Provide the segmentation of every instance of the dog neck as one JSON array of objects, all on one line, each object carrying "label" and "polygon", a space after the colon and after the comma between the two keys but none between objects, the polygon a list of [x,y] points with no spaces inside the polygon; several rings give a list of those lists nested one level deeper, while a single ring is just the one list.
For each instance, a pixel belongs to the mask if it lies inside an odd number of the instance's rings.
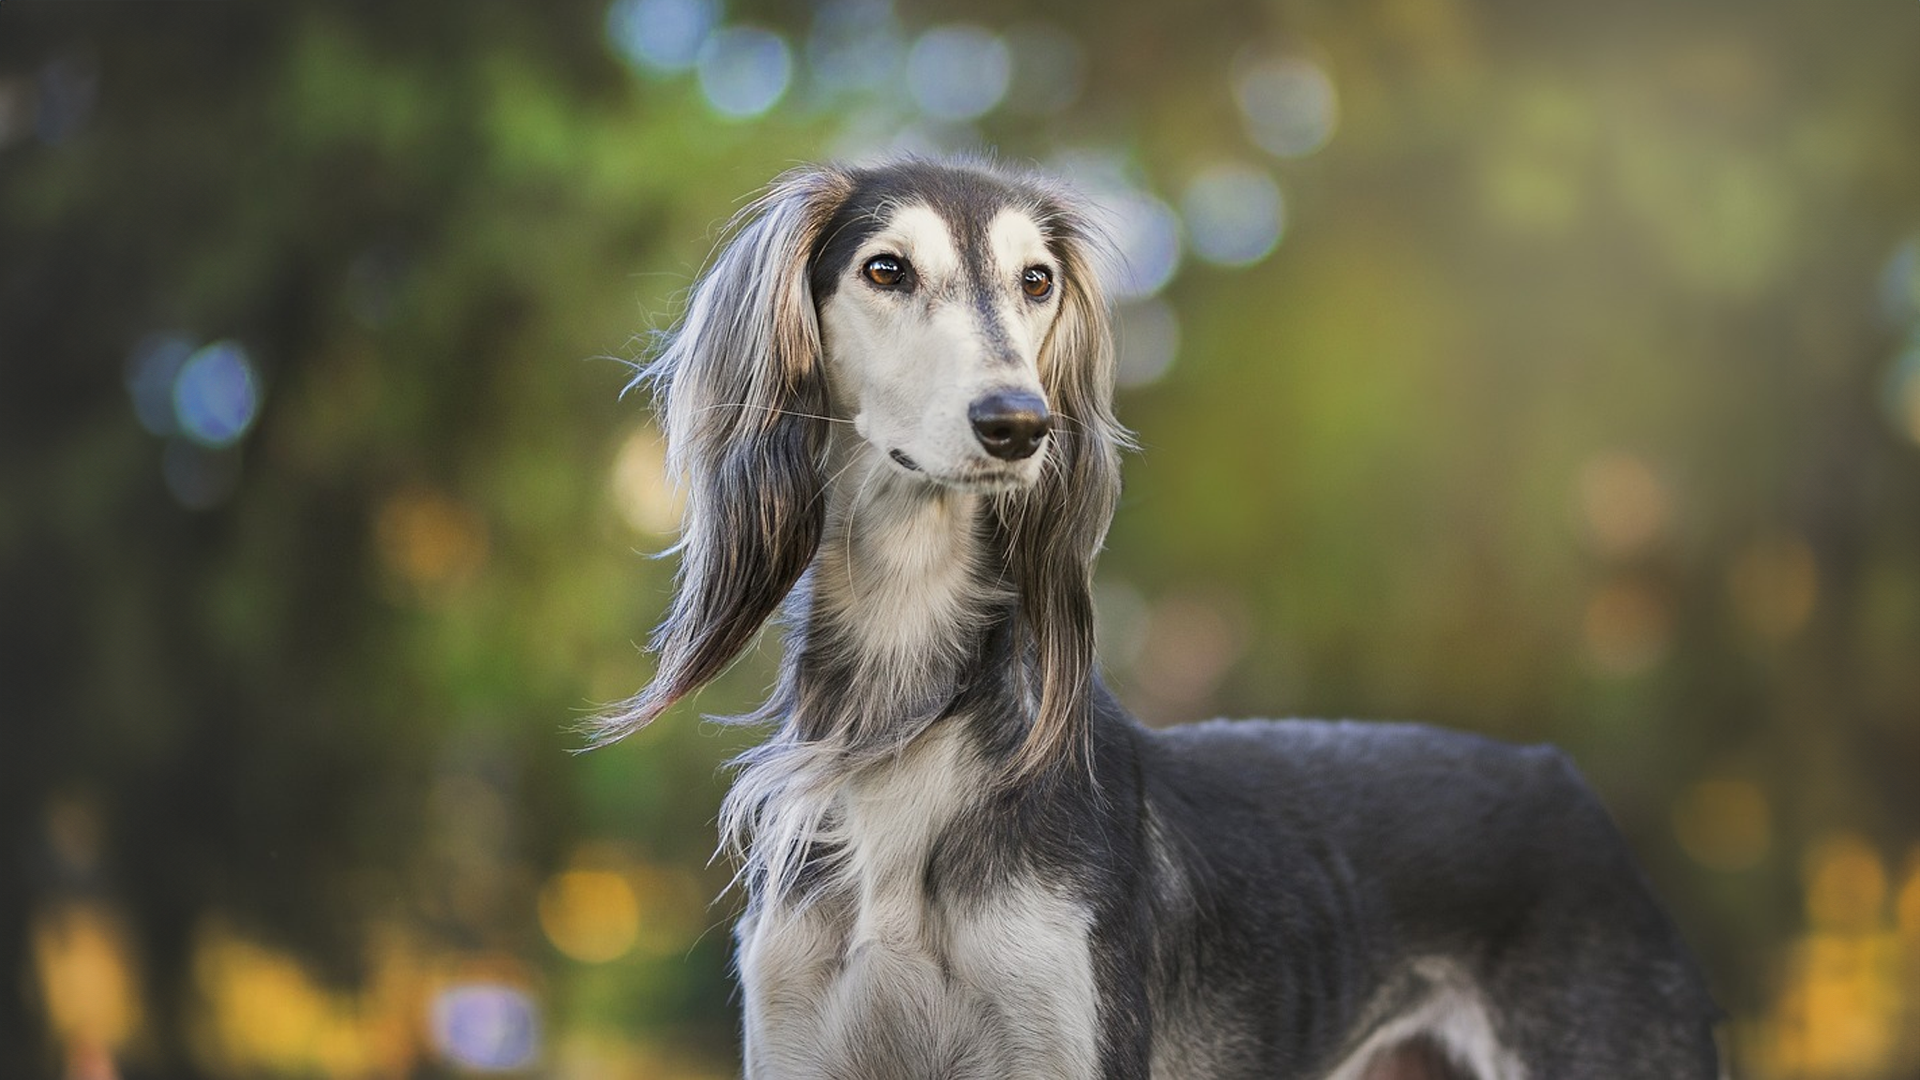
[{"label": "dog neck", "polygon": [[843,449],[827,494],[826,525],[821,545],[796,604],[801,608],[788,644],[789,723],[803,739],[842,739],[857,754],[867,746],[898,748],[978,682],[985,651],[1011,618],[1015,597],[988,551],[981,522],[991,496],[955,491],[902,472],[861,442]]},{"label": "dog neck", "polygon": [[818,553],[789,604],[785,657],[777,689],[753,719],[780,725],[774,737],[736,758],[738,773],[721,811],[723,845],[735,855],[754,894],[781,897],[795,884],[808,851],[817,843],[841,843],[842,797],[850,785],[908,759],[915,741],[948,718],[971,722],[985,752],[1016,745],[1034,708],[1024,675],[1026,651],[1014,646],[1015,596],[990,550],[985,522],[991,496],[952,491],[901,472],[861,444],[842,448],[827,495],[826,526]]}]

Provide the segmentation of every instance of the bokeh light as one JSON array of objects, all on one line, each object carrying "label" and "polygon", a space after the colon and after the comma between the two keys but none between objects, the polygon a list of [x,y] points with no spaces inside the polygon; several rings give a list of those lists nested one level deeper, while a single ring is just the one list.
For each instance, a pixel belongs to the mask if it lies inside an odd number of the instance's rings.
[{"label": "bokeh light", "polygon": [[1668,601],[1653,584],[1636,577],[1622,576],[1605,583],[1589,600],[1583,626],[1588,659],[1600,675],[1624,679],[1646,673],[1669,654],[1672,635],[1672,615]]},{"label": "bokeh light", "polygon": [[32,935],[32,954],[41,1000],[54,1034],[71,1054],[112,1055],[136,1033],[142,1020],[138,993],[139,976],[124,923],[116,914],[95,903],[74,903],[41,913],[35,920]]},{"label": "bokeh light", "polygon": [[1876,1080],[1913,1075],[1884,1068],[1894,1060],[1895,1036],[1902,1026],[1899,975],[1903,963],[1892,935],[1874,931],[1828,932],[1812,933],[1788,948],[1781,976],[1782,990],[1753,1055],[1763,1063],[1755,1074],[1785,1080]]},{"label": "bokeh light", "polygon": [[1300,57],[1265,58],[1248,55],[1236,61],[1232,77],[1235,100],[1239,106],[1247,134],[1254,143],[1279,158],[1297,158],[1314,154],[1330,140],[1337,126],[1337,96],[1331,77],[1318,64]]},{"label": "bokeh light", "polygon": [[603,963],[620,958],[632,949],[639,932],[639,908],[631,883],[616,869],[583,869],[569,869],[554,876],[542,887],[537,904],[540,925],[554,947],[571,959],[584,963]]},{"label": "bokeh light", "polygon": [[1120,301],[1151,297],[1165,288],[1179,268],[1181,253],[1179,218],[1164,201],[1143,191],[1123,189],[1096,194],[1096,217],[1101,220],[1120,260],[1107,276],[1110,293]]},{"label": "bokeh light", "polygon": [[1208,167],[1192,179],[1181,201],[1181,209],[1191,247],[1199,258],[1222,266],[1244,266],[1259,262],[1270,254],[1281,237],[1285,222],[1283,198],[1277,184],[1267,171],[1238,163],[1225,163]]},{"label": "bokeh light", "polygon": [[427,599],[442,599],[472,579],[486,563],[490,545],[485,521],[470,508],[447,496],[424,488],[410,487],[391,493],[381,504],[375,517],[375,541],[386,569],[415,595]]},{"label": "bokeh light", "polygon": [[143,339],[127,360],[125,384],[138,421],[150,433],[167,438],[161,456],[161,473],[167,488],[177,503],[191,510],[206,510],[222,504],[237,489],[241,465],[238,443],[256,420],[261,401],[260,383],[245,349],[228,340],[196,348],[191,338],[175,333],[159,333]]},{"label": "bokeh light", "polygon": [[1085,197],[1091,208],[1091,217],[1111,246],[1102,252],[1101,275],[1111,296],[1121,302],[1153,296],[1165,287],[1178,271],[1181,257],[1180,223],[1176,212],[1151,192],[1128,155],[1112,148],[1085,149],[1066,150],[1055,157],[1051,167]]},{"label": "bokeh light", "polygon": [[606,28],[609,39],[624,57],[642,71],[659,74],[683,72],[692,68],[718,21],[719,5],[713,0],[617,0],[607,9]]},{"label": "bokeh light", "polygon": [[1644,458],[1622,451],[1607,451],[1589,458],[1580,468],[1576,493],[1579,520],[1587,541],[1598,554],[1621,560],[1640,553],[1656,542],[1668,526],[1673,504],[1666,487]]},{"label": "bokeh light", "polygon": [[287,953],[238,936],[220,922],[211,919],[197,929],[193,963],[195,989],[202,1004],[200,1056],[204,1065],[221,1074],[327,1074],[322,1065],[360,1057],[350,1001],[329,992],[304,963]]},{"label": "bokeh light", "polygon": [[651,536],[666,536],[677,532],[682,517],[684,493],[669,477],[663,436],[651,425],[636,430],[623,441],[616,455],[610,481],[610,495],[621,518],[636,532]]},{"label": "bokeh light", "polygon": [[813,86],[823,96],[884,91],[899,75],[907,49],[902,31],[890,0],[831,0],[816,11],[804,48]]},{"label": "bokeh light", "polygon": [[1728,587],[1736,614],[1744,626],[1762,638],[1776,640],[1787,638],[1801,629],[1815,610],[1820,591],[1820,575],[1812,548],[1803,538],[1791,535],[1766,535],[1747,544],[1737,554],[1728,571]]},{"label": "bokeh light", "polygon": [[191,339],[179,334],[164,333],[149,336],[136,347],[127,364],[126,384],[138,420],[147,431],[158,436],[172,435],[178,430],[175,417],[174,388],[181,369],[196,347]]},{"label": "bokeh light", "polygon": [[1114,328],[1116,351],[1116,381],[1121,387],[1132,388],[1151,384],[1165,375],[1178,355],[1180,336],[1179,320],[1175,309],[1163,299],[1154,298],[1122,304],[1115,309]]},{"label": "bokeh light", "polygon": [[1885,914],[1889,881],[1884,860],[1874,846],[1857,833],[1841,830],[1826,835],[1807,852],[1803,864],[1809,921],[1817,928],[1835,930],[1862,930],[1878,927]]},{"label": "bokeh light", "polygon": [[1087,65],[1086,50],[1075,36],[1056,25],[1045,23],[1023,23],[1008,29],[1005,40],[1011,63],[1012,77],[1004,103],[1009,111],[1028,116],[1052,116],[1062,112],[1078,102],[1084,86]]},{"label": "bokeh light", "polygon": [[453,985],[437,994],[431,1006],[431,1030],[436,1048],[449,1061],[462,1068],[485,1072],[506,1072],[526,1068],[536,1061],[540,1053],[539,1015],[536,1003],[522,988],[501,983],[479,982]]},{"label": "bokeh light", "polygon": [[766,112],[784,96],[792,76],[792,53],[783,36],[763,28],[742,26],[726,28],[712,35],[701,48],[698,59],[698,82],[709,104],[716,111],[730,118],[749,118]]},{"label": "bokeh light", "polygon": [[205,447],[217,449],[230,446],[242,437],[255,420],[261,401],[260,387],[250,358],[243,348],[231,341],[217,341],[196,351],[183,362],[172,385],[176,428],[185,436]]},{"label": "bokeh light", "polygon": [[991,112],[1005,96],[1012,72],[1012,58],[1006,42],[990,31],[974,25],[958,24],[930,28],[915,41],[907,58],[907,86],[921,109],[931,117],[945,121],[970,121]]}]

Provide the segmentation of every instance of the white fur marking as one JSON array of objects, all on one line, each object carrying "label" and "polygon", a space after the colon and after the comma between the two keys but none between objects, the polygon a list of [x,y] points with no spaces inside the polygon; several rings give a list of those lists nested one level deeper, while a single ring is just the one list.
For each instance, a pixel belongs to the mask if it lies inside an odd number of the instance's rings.
[{"label": "white fur marking", "polygon": [[1410,1010],[1386,1022],[1328,1076],[1326,1080],[1361,1080],[1375,1056],[1421,1034],[1434,1040],[1456,1064],[1469,1070],[1476,1080],[1527,1080],[1526,1070],[1517,1057],[1500,1042],[1494,1032],[1486,1003],[1469,977],[1454,964],[1434,957],[1415,961],[1412,969],[1431,986],[1427,995]]},{"label": "white fur marking", "polygon": [[824,893],[797,905],[775,900],[753,912],[740,926],[740,968],[746,999],[748,1077],[896,1080],[901,1076],[1001,1080],[1007,1076],[1093,1077],[1098,1065],[1096,992],[1088,943],[1090,913],[1034,883],[1016,883],[988,895],[935,905],[925,891],[925,870],[933,845],[961,811],[988,788],[985,766],[967,744],[961,725],[950,721],[929,732],[895,758],[847,780],[835,794],[838,824],[832,835],[843,851]]},{"label": "white fur marking", "polygon": [[829,548],[845,545],[844,557],[822,559],[815,587],[834,601],[826,609],[840,616],[837,628],[857,643],[866,673],[901,689],[919,681],[925,664],[945,656],[955,645],[962,618],[977,605],[973,543],[968,530],[979,496],[939,491],[896,473],[884,463],[868,457],[855,484],[840,488],[852,496],[830,507]]},{"label": "white fur marking", "polygon": [[[992,391],[1024,391],[1045,397],[1038,375],[1039,350],[1060,309],[1053,299],[1037,304],[1020,291],[1020,272],[1029,265],[1053,265],[1039,228],[1028,213],[1004,209],[989,224],[981,254],[994,269],[987,299],[1003,338],[989,332],[964,274],[966,261],[944,219],[923,204],[899,206],[861,247],[821,311],[821,331],[830,391],[837,409],[884,460],[897,450],[915,462],[916,479],[966,491],[1005,490],[1029,485],[1038,477],[1045,453],[1009,463],[985,453],[968,419],[969,406]],[[879,289],[867,282],[859,269],[870,259],[883,253],[905,257],[913,266],[914,284],[911,289]],[[905,471],[906,466],[887,460],[886,468]]]}]

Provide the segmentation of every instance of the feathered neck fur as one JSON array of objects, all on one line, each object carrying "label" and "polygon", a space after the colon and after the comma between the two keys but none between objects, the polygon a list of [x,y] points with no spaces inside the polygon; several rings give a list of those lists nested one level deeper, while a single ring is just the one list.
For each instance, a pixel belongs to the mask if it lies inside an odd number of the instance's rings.
[{"label": "feathered neck fur", "polygon": [[1036,706],[1033,648],[1022,644],[1017,598],[1005,561],[994,552],[1000,496],[953,491],[901,474],[856,439],[836,440],[821,548],[787,604],[785,655],[776,691],[750,719],[778,726],[772,738],[735,760],[739,773],[722,809],[722,839],[757,892],[786,893],[810,852],[831,846],[836,837],[835,800],[849,782],[887,767],[933,727],[946,722],[970,724],[983,752],[1004,757],[1023,740]]}]

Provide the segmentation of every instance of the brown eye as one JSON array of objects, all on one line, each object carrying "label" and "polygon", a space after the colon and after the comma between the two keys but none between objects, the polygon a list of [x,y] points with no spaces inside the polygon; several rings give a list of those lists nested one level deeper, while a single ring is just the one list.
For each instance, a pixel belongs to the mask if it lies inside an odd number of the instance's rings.
[{"label": "brown eye", "polygon": [[885,288],[896,288],[908,283],[911,271],[910,265],[904,259],[890,255],[879,255],[868,260],[861,269],[864,276],[875,285]]},{"label": "brown eye", "polygon": [[1051,272],[1044,267],[1034,266],[1024,271],[1022,278],[1022,289],[1031,299],[1042,300],[1049,296],[1053,287],[1053,278]]}]

